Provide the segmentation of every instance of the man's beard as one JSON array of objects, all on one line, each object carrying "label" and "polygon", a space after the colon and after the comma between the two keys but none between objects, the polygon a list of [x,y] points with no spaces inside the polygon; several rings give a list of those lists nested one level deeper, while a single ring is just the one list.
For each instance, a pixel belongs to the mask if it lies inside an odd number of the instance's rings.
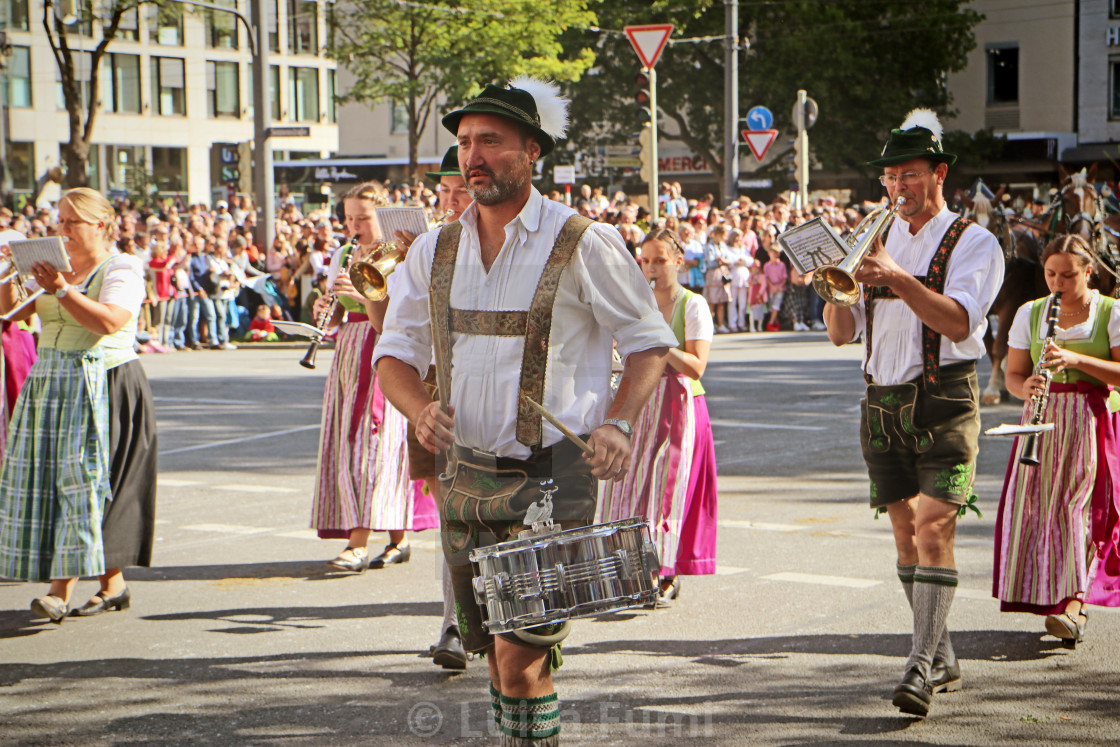
[{"label": "man's beard", "polygon": [[482,205],[489,206],[500,204],[520,194],[529,183],[531,170],[514,167],[500,176],[490,169],[482,167],[471,170],[485,172],[490,178],[489,184],[483,186],[471,184],[468,179],[467,190],[472,199]]}]

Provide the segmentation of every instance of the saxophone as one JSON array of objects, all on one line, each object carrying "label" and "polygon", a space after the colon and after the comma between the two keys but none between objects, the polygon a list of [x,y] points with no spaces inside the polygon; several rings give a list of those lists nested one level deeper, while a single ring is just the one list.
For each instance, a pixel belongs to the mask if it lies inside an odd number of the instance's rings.
[{"label": "saxophone", "polygon": [[[1056,291],[1053,296],[1047,317],[1047,333],[1042,345],[1042,351],[1031,375],[1041,376],[1044,381],[1043,392],[1031,395],[1029,426],[1039,426],[1047,404],[1051,382],[1053,375],[1052,369],[1044,365],[1045,351],[1055,339],[1057,323],[1060,311],[1061,293]],[[1019,460],[1020,464],[1037,467],[1040,463],[1038,456],[1038,431],[1027,434]]]}]

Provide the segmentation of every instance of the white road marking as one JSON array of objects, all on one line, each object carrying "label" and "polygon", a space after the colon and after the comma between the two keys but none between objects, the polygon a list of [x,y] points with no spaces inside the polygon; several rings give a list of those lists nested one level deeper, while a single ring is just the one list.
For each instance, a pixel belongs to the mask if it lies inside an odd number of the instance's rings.
[{"label": "white road marking", "polygon": [[883,582],[876,580],[791,572],[780,572],[760,577],[765,580],[845,587],[850,588],[867,588],[881,584]]},{"label": "white road marking", "polygon": [[733,575],[749,571],[751,569],[733,566],[719,565],[715,565],[715,575]]},{"label": "white road marking", "polygon": [[303,492],[295,488],[286,488],[264,485],[229,484],[213,486],[217,490],[226,490],[238,492],[257,493],[294,493]]},{"label": "white road marking", "polygon": [[776,523],[758,522],[747,520],[721,520],[716,523],[719,527],[744,529],[753,529],[767,531],[788,532],[801,532],[805,530],[806,526]]},{"label": "white road marking", "polygon": [[263,533],[273,530],[269,527],[253,527],[240,525],[218,524],[197,524],[180,527],[186,530],[227,534],[245,535]]},{"label": "white road marking", "polygon": [[714,426],[747,429],[768,429],[791,430],[823,431],[828,429],[823,426],[808,426],[781,424],[743,423],[738,422],[712,419],[710,423]]},{"label": "white road marking", "polygon": [[157,483],[157,487],[161,486],[166,487],[182,487],[202,484],[199,481],[185,480],[159,477]]},{"label": "white road marking", "polygon": [[237,405],[257,405],[262,403],[254,401],[240,400],[205,399],[189,398],[165,397],[153,397],[153,402],[172,402],[198,404]]},{"label": "white road marking", "polygon": [[320,540],[316,530],[312,529],[305,529],[301,530],[277,533],[278,538],[279,537],[298,539]]},{"label": "white road marking", "polygon": [[219,441],[202,444],[159,452],[159,456],[163,456],[246,442],[256,440],[276,437],[311,430],[318,430],[321,426],[316,424],[267,433],[259,434],[242,438]]}]

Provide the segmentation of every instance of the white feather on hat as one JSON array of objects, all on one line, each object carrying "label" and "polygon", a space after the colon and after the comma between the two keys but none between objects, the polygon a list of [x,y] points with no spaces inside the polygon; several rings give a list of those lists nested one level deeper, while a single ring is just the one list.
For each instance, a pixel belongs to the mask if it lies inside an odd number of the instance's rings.
[{"label": "white feather on hat", "polygon": [[922,127],[931,131],[938,143],[942,140],[943,130],[942,126],[936,113],[928,108],[918,108],[909,112],[901,125],[900,129],[904,131],[916,127]]},{"label": "white feather on hat", "polygon": [[560,95],[560,89],[555,83],[527,76],[521,75],[510,81],[510,86],[527,92],[533,97],[540,120],[540,129],[555,140],[564,139],[569,121],[568,112],[569,101]]}]

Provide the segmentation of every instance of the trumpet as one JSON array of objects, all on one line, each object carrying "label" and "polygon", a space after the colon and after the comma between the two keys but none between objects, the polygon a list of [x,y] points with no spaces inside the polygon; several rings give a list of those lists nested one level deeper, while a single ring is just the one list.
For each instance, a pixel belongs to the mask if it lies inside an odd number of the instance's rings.
[{"label": "trumpet", "polygon": [[[328,292],[328,303],[317,320],[316,327],[319,331],[319,335],[312,340],[304,357],[298,362],[302,366],[309,369],[315,369],[317,352],[323,340],[326,326],[333,315],[338,304],[338,298],[333,286]],[[345,251],[348,247],[351,252],[347,255],[345,265],[340,271],[347,271],[353,258],[353,251],[358,245],[358,236],[354,236],[340,251]]]},{"label": "trumpet", "polygon": [[[40,288],[5,314],[0,315],[0,321],[9,321],[26,307],[34,303],[38,297],[44,293],[44,289]],[[0,286],[4,285],[15,280],[20,274],[18,270],[13,269],[0,278]],[[4,264],[3,270],[6,271],[12,268],[15,263],[8,259]],[[17,292],[20,296],[24,296],[24,290],[22,284],[16,284]]]},{"label": "trumpet", "polygon": [[367,259],[358,261],[349,266],[348,273],[352,284],[363,297],[374,302],[384,300],[387,296],[387,278],[403,261],[407,252],[407,248],[394,241],[380,242]]},{"label": "trumpet", "polygon": [[860,297],[860,287],[854,276],[865,259],[871,252],[875,241],[886,228],[906,199],[900,196],[897,201],[889,208],[880,207],[867,215],[852,232],[848,239],[849,246],[853,247],[847,256],[837,265],[824,265],[817,268],[813,275],[813,286],[816,291],[826,302],[846,308],[857,303]]}]

